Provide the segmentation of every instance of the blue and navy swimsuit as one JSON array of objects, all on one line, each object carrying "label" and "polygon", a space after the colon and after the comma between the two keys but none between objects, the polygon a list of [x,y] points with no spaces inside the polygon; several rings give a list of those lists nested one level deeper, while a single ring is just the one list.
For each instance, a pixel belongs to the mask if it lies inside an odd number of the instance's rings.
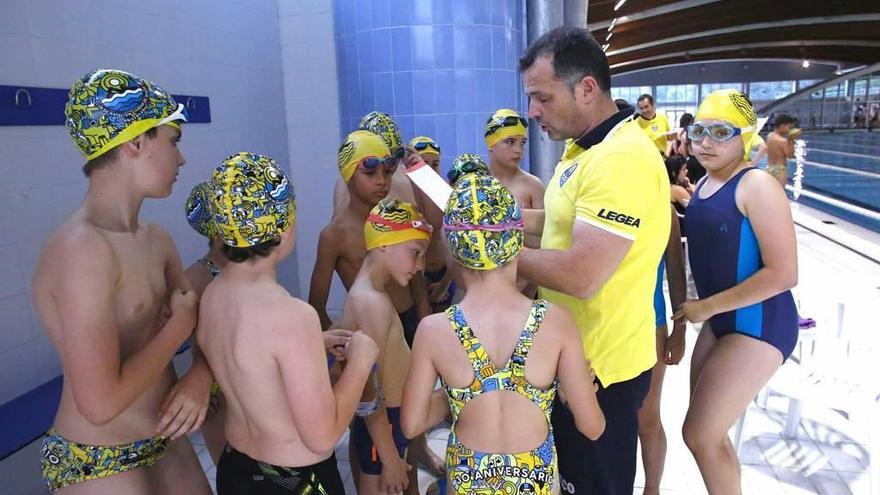
[{"label": "blue and navy swimsuit", "polygon": [[[737,208],[735,200],[736,189],[743,176],[756,168],[750,167],[739,172],[712,195],[707,198],[700,198],[700,192],[705,181],[698,186],[686,210],[685,221],[688,237],[690,265],[699,297],[704,299],[730,288],[744,281],[764,266],[757,240],[749,220]],[[709,320],[712,331],[718,338],[731,333],[743,334],[768,343],[779,350],[785,360],[789,357],[797,341],[798,335],[798,323],[796,307],[791,292],[787,290],[761,302],[714,316]]]}]

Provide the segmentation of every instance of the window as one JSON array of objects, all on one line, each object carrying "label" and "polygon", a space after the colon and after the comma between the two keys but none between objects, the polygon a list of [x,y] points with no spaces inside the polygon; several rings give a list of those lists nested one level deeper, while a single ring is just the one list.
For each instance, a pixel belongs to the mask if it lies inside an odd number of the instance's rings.
[{"label": "window", "polygon": [[876,77],[871,77],[869,85],[869,96],[872,97],[880,96],[880,78]]},{"label": "window", "polygon": [[668,85],[656,87],[656,101],[658,104],[696,104],[697,96],[696,84],[687,84],[685,85]]},{"label": "window", "polygon": [[701,98],[705,98],[710,93],[718,90],[727,89],[732,89],[740,91],[743,91],[743,83],[737,82],[728,82],[726,83],[707,83],[701,85]]},{"label": "window", "polygon": [[825,88],[825,98],[844,98],[847,94],[847,85],[848,81],[843,81],[843,82],[833,86]]},{"label": "window", "polygon": [[755,82],[749,83],[749,96],[752,101],[774,101],[782,98],[794,92],[794,81],[768,81],[766,82]]},{"label": "window", "polygon": [[860,98],[864,100],[867,94],[867,87],[868,79],[859,79],[854,81],[854,85],[853,96],[856,98]]},{"label": "window", "polygon": [[800,90],[813,85],[822,81],[819,79],[811,79],[809,80],[799,80],[797,85],[797,89]]},{"label": "window", "polygon": [[647,94],[652,95],[652,88],[649,86],[632,86],[626,87],[612,87],[611,92],[612,98],[616,99],[620,98],[626,100],[630,105],[635,106],[639,97],[643,94]]}]

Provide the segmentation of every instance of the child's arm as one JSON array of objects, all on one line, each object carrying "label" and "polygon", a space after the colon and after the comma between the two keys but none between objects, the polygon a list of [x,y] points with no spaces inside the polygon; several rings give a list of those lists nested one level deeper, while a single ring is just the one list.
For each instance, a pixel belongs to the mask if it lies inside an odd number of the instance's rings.
[{"label": "child's arm", "polygon": [[[331,452],[351,421],[378,351],[374,342],[368,337],[359,332],[354,333],[346,351],[346,365],[335,387],[331,388],[324,344],[316,311],[296,300],[279,318],[276,332],[269,335],[275,342],[267,342],[266,347],[274,350],[273,356],[278,365],[288,404],[296,427],[305,445],[315,453]],[[291,322],[296,322],[297,330],[291,329]]]},{"label": "child's arm", "polygon": [[[405,489],[408,483],[407,472],[409,468],[405,460],[399,457],[384,403],[376,412],[364,418],[367,429],[383,466],[379,488],[388,487],[390,492],[397,493]],[[359,294],[351,301],[356,317],[358,327],[375,341],[379,349],[377,363],[379,368],[378,372],[382,375],[390,373],[406,373],[407,370],[388,369],[385,365],[385,349],[392,322],[391,316],[395,311],[389,299],[380,294],[370,295]],[[364,390],[364,400],[369,400],[373,397],[372,391]]]},{"label": "child's arm", "polygon": [[320,232],[315,265],[311,277],[309,295],[309,303],[317,312],[319,317],[322,330],[328,329],[332,323],[326,311],[326,305],[329,294],[333,273],[338,256],[336,235],[329,225]]},{"label": "child's arm", "polygon": [[[590,365],[584,356],[582,340],[574,321],[568,313],[560,308],[551,306],[552,315],[556,322],[556,326],[561,330],[562,344],[557,373],[559,378],[560,390],[567,401],[567,406],[574,416],[576,425],[579,431],[592,440],[598,439],[605,430],[605,418],[596,398],[593,381],[590,374]],[[547,311],[547,317],[551,316],[551,312]]]},{"label": "child's arm", "polygon": [[[679,221],[674,207],[670,206],[671,216],[671,229],[666,252],[667,277],[672,307],[675,311],[685,302],[687,289],[684,258],[681,239]],[[665,352],[666,364],[673,365],[678,364],[683,357],[685,350],[685,335],[686,325],[684,320],[674,320],[672,333],[666,341]]]},{"label": "child's arm", "polygon": [[673,315],[673,319],[685,318],[692,323],[702,322],[717,314],[758,303],[795,286],[798,278],[797,259],[797,244],[788,201],[783,190],[771,175],[760,173],[748,173],[741,179],[736,194],[737,204],[749,220],[757,239],[763,266],[747,279],[732,287],[705,299],[687,302]]},{"label": "child's arm", "polygon": [[432,339],[437,333],[430,329],[433,316],[420,322],[413,345],[410,367],[404,389],[401,413],[401,424],[404,434],[409,438],[414,438],[445,418],[449,410],[445,394],[442,389],[434,390],[438,375],[434,365],[431,350],[434,346]]}]

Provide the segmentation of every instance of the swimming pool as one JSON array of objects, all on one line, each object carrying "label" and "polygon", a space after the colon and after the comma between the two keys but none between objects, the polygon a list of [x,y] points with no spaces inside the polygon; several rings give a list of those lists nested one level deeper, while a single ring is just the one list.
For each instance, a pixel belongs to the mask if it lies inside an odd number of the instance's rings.
[{"label": "swimming pool", "polygon": [[[803,134],[807,151],[804,168],[803,185],[805,192],[798,201],[876,232],[880,232],[880,132],[871,133],[865,132],[811,132]],[[793,177],[795,170],[795,160],[789,160],[789,178]]]}]

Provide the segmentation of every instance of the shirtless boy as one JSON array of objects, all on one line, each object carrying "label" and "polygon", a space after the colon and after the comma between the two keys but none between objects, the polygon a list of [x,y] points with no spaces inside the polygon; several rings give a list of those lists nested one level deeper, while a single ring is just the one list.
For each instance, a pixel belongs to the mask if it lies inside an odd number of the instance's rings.
[{"label": "shirtless boy", "polygon": [[[377,401],[375,411],[363,417],[356,417],[352,429],[352,438],[358,463],[362,471],[358,485],[359,494],[399,493],[408,488],[410,481],[408,473],[411,469],[404,458],[408,442],[402,432],[400,422],[400,409],[403,387],[409,367],[410,351],[403,334],[403,326],[385,289],[391,282],[404,287],[422,269],[423,257],[429,242],[431,228],[422,215],[410,204],[386,198],[373,209],[362,228],[367,254],[351,288],[341,317],[337,324],[342,327],[360,330],[374,339],[379,347],[377,375],[381,394],[374,390],[365,390],[364,399],[384,398],[384,403]],[[411,487],[410,493],[418,493],[415,487]]]},{"label": "shirtless boy", "polygon": [[225,433],[229,443],[221,456],[217,471],[217,494],[345,494],[333,451],[351,420],[377,353],[376,344],[362,333],[351,334],[345,358],[348,364],[334,387],[330,383],[319,320],[313,308],[293,297],[276,281],[276,266],[293,251],[295,234],[295,203],[291,183],[270,157],[241,152],[228,158],[213,174],[212,214],[223,241],[223,255],[230,261],[220,276],[206,287],[200,306],[202,316],[197,331],[198,343],[214,371],[227,405]]},{"label": "shirtless boy", "polygon": [[787,159],[794,157],[794,140],[799,134],[799,130],[793,130],[794,120],[791,116],[785,114],[781,114],[776,118],[774,131],[768,134],[766,145],[767,145],[767,171],[776,178],[784,188],[787,183],[788,175]]},{"label": "shirtless boy", "polygon": [[169,197],[178,172],[185,160],[178,147],[185,110],[166,91],[146,80],[119,70],[99,69],[87,74],[72,87],[65,109],[70,136],[88,161],[82,170],[89,179],[89,189],[81,206],[50,235],[43,247],[33,282],[33,302],[47,333],[60,355],[64,378],[62,396],[52,429],[47,433],[42,446],[42,476],[49,490],[61,494],[210,494],[210,488],[193,449],[184,435],[200,426],[207,409],[212,374],[203,359],[196,359],[191,370],[178,382],[170,362],[181,343],[188,338],[196,324],[196,296],[185,277],[176,247],[168,233],[157,225],[138,222],[143,199]]}]

